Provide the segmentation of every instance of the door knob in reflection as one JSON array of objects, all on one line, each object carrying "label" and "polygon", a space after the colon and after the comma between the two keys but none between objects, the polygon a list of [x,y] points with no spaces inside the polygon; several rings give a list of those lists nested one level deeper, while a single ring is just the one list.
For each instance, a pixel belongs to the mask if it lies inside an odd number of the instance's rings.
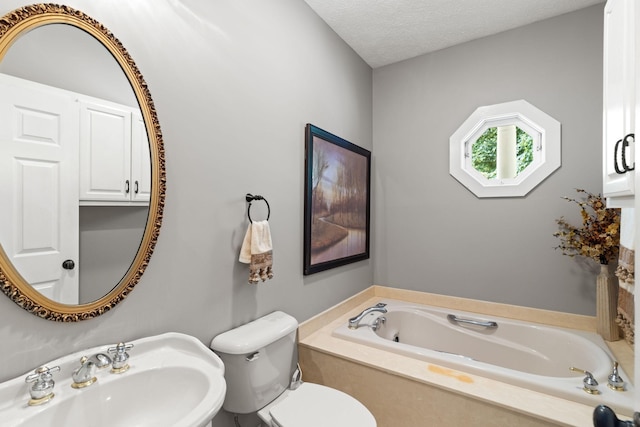
[{"label": "door knob in reflection", "polygon": [[67,270],[72,270],[75,268],[75,264],[73,260],[66,260],[62,263],[62,267]]}]

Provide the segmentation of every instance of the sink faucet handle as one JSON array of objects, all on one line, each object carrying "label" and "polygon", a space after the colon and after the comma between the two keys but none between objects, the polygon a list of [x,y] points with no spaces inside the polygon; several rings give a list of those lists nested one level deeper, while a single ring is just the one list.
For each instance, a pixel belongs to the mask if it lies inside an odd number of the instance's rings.
[{"label": "sink faucet handle", "polygon": [[41,366],[35,370],[33,374],[28,375],[25,379],[25,382],[29,383],[34,382],[38,380],[47,381],[52,380],[52,377],[51,373],[60,371],[60,367],[57,366],[50,368],[46,366]]},{"label": "sink faucet handle", "polygon": [[128,370],[130,366],[127,362],[129,358],[127,351],[133,348],[133,344],[125,344],[121,342],[114,347],[109,348],[106,350],[110,353],[114,353],[111,372],[114,373],[122,373]]},{"label": "sink faucet handle", "polygon": [[60,367],[57,366],[50,368],[46,366],[41,366],[35,370],[33,374],[28,375],[25,379],[25,383],[34,383],[29,390],[31,398],[28,403],[31,406],[39,405],[47,402],[54,397],[53,389],[56,382],[52,378],[52,373],[60,371]]},{"label": "sink faucet handle", "polygon": [[108,352],[112,353],[116,353],[116,357],[117,356],[129,350],[134,347],[134,345],[130,343],[131,344],[126,344],[122,342],[121,342],[116,345],[116,346],[108,348]]},{"label": "sink faucet handle", "polygon": [[571,371],[583,373],[585,376],[583,380],[583,389],[586,393],[593,394],[599,394],[598,385],[597,381],[590,372],[579,368],[573,367],[569,367]]}]

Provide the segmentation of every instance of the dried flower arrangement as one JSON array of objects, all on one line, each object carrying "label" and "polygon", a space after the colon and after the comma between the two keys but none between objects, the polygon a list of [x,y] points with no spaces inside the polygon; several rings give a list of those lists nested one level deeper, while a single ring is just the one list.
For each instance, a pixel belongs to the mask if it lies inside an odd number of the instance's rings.
[{"label": "dried flower arrangement", "polygon": [[579,206],[582,219],[582,227],[576,227],[570,224],[562,217],[556,220],[560,230],[553,234],[562,241],[555,249],[561,249],[563,254],[572,257],[577,255],[590,258],[602,264],[607,264],[617,257],[619,248],[620,216],[620,209],[608,209],[601,195],[595,195],[582,189],[575,189],[579,193],[584,193],[585,197],[581,200],[568,197],[563,197],[566,201],[574,202]]}]

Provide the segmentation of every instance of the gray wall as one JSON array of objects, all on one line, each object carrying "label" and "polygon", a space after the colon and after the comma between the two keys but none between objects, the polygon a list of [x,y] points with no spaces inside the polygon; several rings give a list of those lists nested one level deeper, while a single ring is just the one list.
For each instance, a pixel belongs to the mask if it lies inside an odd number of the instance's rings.
[{"label": "gray wall", "polygon": [[95,38],[84,31],[67,25],[59,24],[40,27],[37,31],[30,31],[17,39],[0,63],[0,72],[47,85],[95,97],[130,106],[137,107],[135,95],[124,73],[109,51],[102,46]]},{"label": "gray wall", "polygon": [[[6,350],[0,366],[0,381],[17,376],[51,359],[81,348],[169,331],[186,332],[208,343],[215,334],[279,308],[302,321],[373,283],[593,315],[595,278],[587,269],[554,251],[555,217],[577,218],[576,208],[560,199],[578,187],[600,192],[602,6],[598,6],[372,71],[300,0],[261,1],[71,0],[64,2],[100,20],[122,41],[138,64],[151,90],[163,129],[166,150],[168,189],[164,223],[155,254],[140,284],[120,306],[99,318],[75,324],[58,324],[36,318],[5,298],[0,298],[0,338]],[[303,130],[308,121],[374,151],[374,243],[372,259],[307,277],[302,276]],[[525,198],[479,200],[448,175],[448,138],[476,107],[516,99],[526,99],[563,123],[563,166]],[[246,226],[244,193],[264,194],[272,206],[271,224],[275,248],[275,278],[257,286],[247,285],[247,267],[236,260]],[[28,3],[24,0],[3,0],[0,14]],[[231,420],[220,414],[215,426],[232,426]]]},{"label": "gray wall", "polygon": [[[49,360],[78,349],[170,331],[187,332],[208,344],[214,335],[279,308],[302,321],[373,284],[373,261],[367,260],[307,277],[302,275],[304,144],[304,127],[308,121],[368,149],[372,149],[372,70],[321,21],[304,2],[297,0],[264,1],[128,0],[67,0],[67,4],[99,20],[116,35],[132,55],[150,87],[162,128],[166,148],[168,189],[163,227],[150,265],[138,286],[116,309],[96,319],[73,324],[60,324],[36,318],[6,298],[0,298],[0,339],[4,352],[0,366],[0,381],[18,376]],[[247,284],[248,267],[236,261],[247,224],[245,194],[249,192],[266,196],[271,206],[271,226],[274,245],[274,279],[256,286]],[[2,0],[0,15],[31,2],[20,0]],[[223,414],[216,425],[233,425]]]},{"label": "gray wall", "polygon": [[[595,193],[601,192],[602,74],[602,4],[583,10],[374,70],[374,124],[376,215],[374,278],[376,283],[443,294],[591,315],[595,314],[595,276],[591,265],[577,262],[553,249],[559,242],[552,235],[557,229],[554,219],[564,216],[579,225],[578,207],[563,200],[561,196],[576,196],[574,188],[583,188]],[[562,123],[562,167],[524,198],[478,199],[448,173],[449,137],[478,106],[525,99]]]},{"label": "gray wall", "polygon": [[129,268],[136,254],[143,236],[148,214],[148,206],[80,206],[79,211],[79,241],[80,245],[79,274],[80,285],[79,298],[80,303],[88,303],[101,298],[110,291],[122,278]]}]

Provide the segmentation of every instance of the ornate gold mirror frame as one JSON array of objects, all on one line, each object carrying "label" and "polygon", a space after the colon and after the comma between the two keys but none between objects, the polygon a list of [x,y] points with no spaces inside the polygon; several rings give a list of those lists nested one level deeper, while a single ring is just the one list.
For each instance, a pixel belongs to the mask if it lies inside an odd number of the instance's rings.
[{"label": "ornate gold mirror frame", "polygon": [[0,61],[2,61],[11,45],[23,34],[41,26],[52,24],[67,24],[83,30],[94,37],[109,51],[125,73],[137,98],[144,120],[150,144],[152,189],[146,228],[138,251],[129,269],[120,282],[105,296],[90,303],[78,305],[68,305],[59,303],[43,296],[24,280],[10,261],[0,243],[0,287],[3,293],[22,308],[44,319],[63,322],[73,322],[96,317],[112,309],[127,296],[139,281],[149,262],[159,235],[162,222],[166,189],[165,155],[160,126],[151,96],[144,79],[133,60],[118,39],[104,26],[84,13],[66,6],[51,4],[34,4],[17,9],[0,18]]}]

